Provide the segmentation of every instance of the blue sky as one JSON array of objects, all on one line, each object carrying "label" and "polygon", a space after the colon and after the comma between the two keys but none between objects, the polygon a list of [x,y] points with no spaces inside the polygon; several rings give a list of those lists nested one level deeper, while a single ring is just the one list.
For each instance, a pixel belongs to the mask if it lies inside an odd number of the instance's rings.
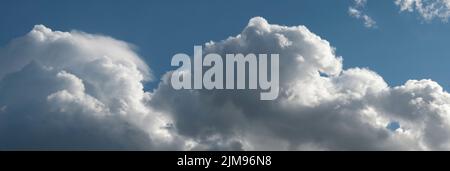
[{"label": "blue sky", "polygon": [[[170,60],[174,54],[182,52],[191,53],[194,45],[199,45],[211,40],[217,41],[238,34],[247,23],[249,19],[255,16],[261,16],[267,19],[270,23],[286,25],[305,25],[313,32],[330,42],[337,50],[337,54],[344,57],[344,67],[367,67],[379,73],[391,86],[400,85],[409,79],[419,79],[430,78],[440,83],[445,89],[449,90],[450,80],[447,75],[450,71],[450,48],[446,47],[450,44],[450,25],[439,20],[424,21],[415,13],[399,12],[399,8],[392,0],[374,1],[369,1],[365,10],[377,23],[377,29],[370,29],[363,26],[362,22],[349,16],[347,12],[348,8],[352,4],[352,0],[290,0],[282,1],[230,0],[226,1],[210,0],[177,1],[173,0],[148,1],[144,0],[117,1],[111,0],[97,0],[93,1],[81,0],[56,1],[52,0],[4,0],[0,6],[0,45],[4,45],[12,39],[30,31],[35,24],[43,24],[52,29],[66,31],[74,29],[86,32],[106,35],[135,44],[138,48],[138,52],[150,66],[157,78],[170,69]],[[158,81],[148,84],[148,88],[154,87]]]}]

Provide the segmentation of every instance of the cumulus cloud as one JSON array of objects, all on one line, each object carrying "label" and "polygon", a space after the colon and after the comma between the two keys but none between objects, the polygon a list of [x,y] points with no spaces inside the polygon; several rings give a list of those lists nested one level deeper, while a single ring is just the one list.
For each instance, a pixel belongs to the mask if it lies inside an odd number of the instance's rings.
[{"label": "cumulus cloud", "polygon": [[363,21],[365,27],[370,28],[375,28],[376,26],[376,21],[369,16],[370,15],[365,14],[364,9],[366,5],[367,1],[368,0],[354,0],[354,5],[348,8],[348,13],[350,16]]},{"label": "cumulus cloud", "polygon": [[132,45],[109,37],[89,34],[75,31],[71,32],[63,32],[55,31],[38,24],[34,29],[25,36],[15,39],[6,46],[0,49],[0,91],[0,149],[138,149],[142,150],[164,148],[156,143],[166,141],[171,138],[164,126],[169,122],[163,115],[153,111],[145,105],[150,98],[148,93],[144,92],[142,83],[151,78],[150,70],[147,66],[134,51]]},{"label": "cumulus cloud", "polygon": [[312,32],[304,26],[285,26],[268,23],[264,18],[256,17],[251,19],[240,34],[221,41],[212,41],[204,44],[204,53],[217,53],[222,55],[232,53],[280,54],[280,95],[275,101],[259,101],[259,90],[174,90],[170,83],[172,71],[167,72],[156,89],[148,93],[143,90],[143,83],[151,79],[150,70],[135,52],[130,44],[109,37],[77,32],[60,32],[38,25],[28,34],[14,40],[0,50],[0,149],[123,149],[152,150],[431,150],[450,149],[450,95],[437,83],[430,80],[411,80],[400,86],[391,87],[375,72],[366,68],[343,68],[343,58],[335,54],[335,48],[327,41]]},{"label": "cumulus cloud", "polygon": [[[233,149],[256,150],[425,150],[448,149],[449,138],[448,133],[450,124],[448,122],[450,102],[450,95],[441,88],[437,83],[430,80],[412,80],[401,86],[391,87],[375,72],[365,68],[342,69],[342,58],[335,54],[335,50],[330,43],[311,32],[304,26],[292,27],[270,24],[260,16],[250,20],[249,25],[238,35],[222,41],[205,43],[205,53],[217,53],[223,55],[229,53],[280,53],[280,97],[274,101],[258,101],[258,93],[246,91],[214,90],[193,90],[175,91],[170,86],[170,72],[166,74],[158,89],[153,92],[152,106],[171,115],[174,123],[173,128],[182,136],[190,139],[190,149]],[[395,129],[391,129],[393,123],[399,126]]]}]

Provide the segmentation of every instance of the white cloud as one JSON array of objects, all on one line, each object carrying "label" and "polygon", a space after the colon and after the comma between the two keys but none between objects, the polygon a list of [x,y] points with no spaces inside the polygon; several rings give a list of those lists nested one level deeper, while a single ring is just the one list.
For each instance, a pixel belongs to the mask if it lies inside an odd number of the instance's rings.
[{"label": "white cloud", "polygon": [[434,20],[432,19],[438,18],[446,22],[450,16],[450,0],[395,0],[395,4],[400,7],[401,12],[402,11],[406,11],[413,12],[415,11],[419,13],[421,17],[427,21]]},{"label": "white cloud", "polygon": [[353,6],[349,7],[348,12],[348,13],[350,16],[363,21],[365,27],[370,28],[374,28],[377,26],[376,21],[366,14],[363,11],[366,5],[367,1],[368,0],[354,0],[354,2]]},{"label": "white cloud", "polygon": [[[443,22],[447,22],[450,15],[450,0],[394,0],[394,3],[399,7],[401,12],[407,11],[410,12],[417,12],[420,16],[420,17],[426,21],[430,21],[434,19],[439,19],[443,21]],[[348,11],[349,15],[355,18],[363,20],[366,27],[370,28],[376,26],[376,22],[368,15],[364,14],[363,10],[367,3],[367,0],[353,0],[354,6],[349,7]]]},{"label": "white cloud", "polygon": [[366,5],[367,1],[368,0],[354,0],[354,3],[356,7],[364,7]]}]

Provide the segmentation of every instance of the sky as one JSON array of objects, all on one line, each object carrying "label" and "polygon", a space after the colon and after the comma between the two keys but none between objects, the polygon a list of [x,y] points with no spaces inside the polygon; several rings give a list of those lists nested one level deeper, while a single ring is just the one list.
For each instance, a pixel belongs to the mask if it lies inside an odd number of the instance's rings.
[{"label": "sky", "polygon": [[[365,10],[371,17],[377,21],[377,27],[373,29],[368,29],[358,20],[349,16],[348,9],[354,2],[350,0],[335,1],[323,0],[306,0],[266,1],[262,2],[253,0],[244,1],[232,0],[228,1],[212,0],[178,1],[174,0],[162,1],[133,0],[129,1],[105,0],[88,1],[84,0],[69,0],[63,1],[41,0],[36,1],[24,0],[5,0],[0,7],[0,20],[2,24],[0,28],[0,43],[4,45],[12,39],[27,32],[36,24],[42,24],[57,30],[79,30],[90,33],[104,34],[136,45],[138,52],[149,64],[157,78],[170,69],[170,60],[173,55],[180,52],[191,53],[194,45],[201,45],[211,40],[221,40],[231,36],[237,35],[252,17],[261,16],[274,23],[279,23],[283,25],[304,25],[331,43],[337,50],[337,54],[345,59],[344,67],[367,67],[384,76],[385,80],[392,85],[401,85],[409,79],[430,78],[440,83],[445,89],[449,89],[450,83],[446,73],[450,72],[448,68],[450,49],[446,47],[450,42],[450,25],[438,19],[427,21],[423,20],[418,13],[399,12],[399,7],[395,5],[394,0],[368,1]],[[157,82],[147,84],[148,89],[153,89]]]},{"label": "sky", "polygon": [[[162,1],[135,0],[125,1],[103,0],[90,1],[84,0],[3,0],[0,5],[0,150],[450,150],[450,80],[447,76],[450,60],[449,35],[450,0],[292,0],[278,1],[198,0],[184,1],[166,0]],[[224,61],[226,54],[279,54],[279,70],[269,72],[279,74],[279,83],[274,88],[278,95],[273,99],[260,100],[261,87],[254,90],[188,89],[177,89],[172,86],[176,75],[188,76],[192,73],[171,66],[172,58],[177,53],[193,54],[195,45],[202,45],[204,54],[215,53]]]}]

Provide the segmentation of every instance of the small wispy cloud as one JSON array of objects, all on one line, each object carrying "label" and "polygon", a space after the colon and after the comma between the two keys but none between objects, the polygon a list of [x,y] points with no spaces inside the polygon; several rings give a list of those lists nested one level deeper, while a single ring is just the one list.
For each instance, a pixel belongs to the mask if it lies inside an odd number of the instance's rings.
[{"label": "small wispy cloud", "polygon": [[395,0],[395,4],[400,7],[400,11],[416,12],[426,21],[430,21],[436,18],[440,19],[444,22],[448,22],[448,18],[450,17],[450,0]]},{"label": "small wispy cloud", "polygon": [[[393,0],[395,4],[400,8],[400,12],[405,12],[417,13],[421,19],[428,22],[433,20],[438,19],[445,23],[447,23],[450,16],[450,0]],[[377,26],[375,20],[369,16],[364,12],[368,0],[353,0],[353,5],[348,8],[348,12],[350,16],[358,19],[362,20],[367,28],[372,28]]]},{"label": "small wispy cloud", "polygon": [[363,21],[365,27],[368,28],[376,28],[377,26],[377,24],[375,20],[371,17],[364,13],[364,9],[367,2],[367,0],[354,0],[354,2],[353,6],[349,7],[348,12],[348,14],[352,17]]}]

